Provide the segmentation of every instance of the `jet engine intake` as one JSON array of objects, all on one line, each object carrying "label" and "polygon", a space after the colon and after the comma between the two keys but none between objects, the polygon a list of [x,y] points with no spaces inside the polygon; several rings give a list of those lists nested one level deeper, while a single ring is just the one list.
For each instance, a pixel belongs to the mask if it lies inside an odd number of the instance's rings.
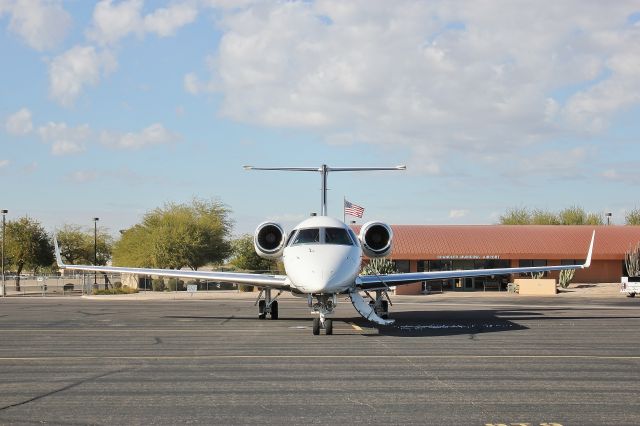
[{"label": "jet engine intake", "polygon": [[258,226],[254,234],[254,247],[257,254],[262,258],[273,259],[281,257],[283,252],[286,240],[286,235],[283,229],[279,224],[272,222],[264,222]]},{"label": "jet engine intake", "polygon": [[362,227],[358,237],[362,245],[363,251],[366,256],[370,258],[374,258],[387,256],[391,252],[392,246],[393,232],[389,225],[381,222],[367,222]]}]

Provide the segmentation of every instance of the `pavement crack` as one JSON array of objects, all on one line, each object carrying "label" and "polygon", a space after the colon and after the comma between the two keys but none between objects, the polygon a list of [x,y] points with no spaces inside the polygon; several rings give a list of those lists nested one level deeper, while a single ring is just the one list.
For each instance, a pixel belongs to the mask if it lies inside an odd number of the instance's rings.
[{"label": "pavement crack", "polygon": [[126,369],[120,369],[114,371],[103,373],[99,375],[94,376],[72,383],[59,389],[44,393],[20,402],[0,407],[0,411],[3,411],[7,409],[24,405],[38,400],[73,388],[88,382],[100,379],[110,375],[115,374],[126,371]]},{"label": "pavement crack", "polygon": [[93,316],[98,316],[105,315],[116,314],[112,312],[92,312],[78,311],[78,313],[80,313],[84,315]]}]

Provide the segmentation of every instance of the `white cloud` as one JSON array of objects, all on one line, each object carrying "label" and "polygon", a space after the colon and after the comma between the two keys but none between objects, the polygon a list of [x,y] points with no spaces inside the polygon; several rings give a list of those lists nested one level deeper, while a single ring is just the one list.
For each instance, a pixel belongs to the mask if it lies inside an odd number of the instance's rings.
[{"label": "white cloud", "polygon": [[165,8],[158,8],[142,17],[143,0],[128,0],[115,4],[110,0],[101,0],[94,9],[92,26],[87,32],[87,38],[102,45],[113,44],[130,35],[134,34],[140,37],[147,33],[152,33],[162,37],[171,36],[180,28],[192,22],[196,19],[198,11],[191,2],[174,3]]},{"label": "white cloud", "polygon": [[80,153],[86,150],[86,144],[93,133],[87,124],[76,127],[70,127],[65,123],[59,123],[49,122],[48,124],[39,128],[38,132],[41,138],[44,142],[51,143],[52,148],[51,150],[52,154],[60,156]]},{"label": "white cloud", "polygon": [[640,183],[640,171],[636,171],[637,168],[634,162],[621,162],[614,168],[608,169],[601,173],[601,176],[606,180],[610,181],[623,183],[636,186]]},{"label": "white cloud", "polygon": [[9,160],[3,159],[5,160],[0,160],[0,169],[2,169],[6,167],[10,164]]},{"label": "white cloud", "polygon": [[143,4],[143,0],[126,0],[114,5],[112,0],[102,0],[96,6],[93,13],[93,20],[92,27],[87,32],[87,37],[91,40],[104,44],[114,43],[132,33],[136,33],[140,34],[143,30],[140,14]]},{"label": "white cloud", "polygon": [[98,173],[94,171],[90,170],[80,170],[71,173],[65,177],[69,181],[77,183],[85,183],[94,181],[98,178]]},{"label": "white cloud", "polygon": [[33,130],[32,115],[29,109],[25,108],[21,109],[7,118],[5,126],[7,132],[13,135],[24,135],[28,134]]},{"label": "white cloud", "polygon": [[98,84],[100,78],[107,75],[118,66],[115,57],[108,51],[98,51],[92,46],[75,46],[61,55],[54,58],[49,65],[49,89],[51,97],[63,106],[69,106],[73,104],[85,86]]},{"label": "white cloud", "polygon": [[197,15],[197,9],[189,4],[184,3],[182,4],[174,4],[166,8],[160,8],[151,13],[144,18],[144,29],[149,32],[155,33],[159,36],[164,37],[172,35],[181,27],[194,21]]},{"label": "white cloud", "polygon": [[300,127],[318,130],[330,140],[346,140],[409,149],[426,173],[445,173],[439,164],[453,155],[475,156],[500,151],[512,152],[555,135],[584,133],[585,122],[598,131],[606,128],[609,118],[624,109],[640,103],[640,83],[636,76],[640,57],[640,27],[627,24],[627,17],[638,9],[631,0],[611,3],[567,1],[550,6],[536,1],[489,4],[483,2],[409,1],[385,2],[324,0],[313,2],[258,2],[223,11],[219,23],[223,33],[209,78],[188,72],[184,79],[185,90],[193,94],[212,90],[222,95],[222,114],[238,121],[274,127]]},{"label": "white cloud", "polygon": [[586,168],[586,163],[588,159],[594,156],[594,150],[586,147],[577,147],[572,149],[562,150],[546,150],[534,155],[523,155],[507,167],[502,175],[519,180],[523,176],[534,175],[544,179],[577,179],[589,174]]},{"label": "white cloud", "polygon": [[449,213],[449,218],[461,218],[466,216],[469,212],[469,210],[463,209],[451,209]]},{"label": "white cloud", "polygon": [[4,6],[0,3],[0,16],[2,13],[3,8],[12,15],[9,26],[9,30],[23,38],[28,45],[33,48],[40,51],[54,48],[63,41],[72,23],[71,17],[63,8],[60,1],[54,0],[17,0],[12,4],[5,1]]},{"label": "white cloud", "polygon": [[131,132],[123,134],[105,131],[101,132],[100,136],[100,140],[104,145],[120,149],[139,149],[150,146],[177,143],[181,138],[179,135],[168,130],[160,123],[154,123],[137,133]]}]

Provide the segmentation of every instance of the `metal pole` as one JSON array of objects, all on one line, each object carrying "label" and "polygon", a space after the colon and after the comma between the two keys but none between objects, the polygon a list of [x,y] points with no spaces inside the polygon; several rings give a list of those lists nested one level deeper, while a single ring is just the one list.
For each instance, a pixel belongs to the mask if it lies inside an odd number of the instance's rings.
[{"label": "metal pole", "polygon": [[6,225],[5,220],[5,216],[8,212],[8,210],[4,209],[0,212],[2,212],[2,256],[1,254],[2,262],[2,297],[6,297],[5,269],[4,261],[5,259],[4,255],[5,241],[5,227]]},{"label": "metal pole", "polygon": [[[92,220],[94,220],[94,266],[97,266],[97,222],[100,218],[96,217]],[[97,287],[97,271],[94,271],[94,285],[96,289]]]}]

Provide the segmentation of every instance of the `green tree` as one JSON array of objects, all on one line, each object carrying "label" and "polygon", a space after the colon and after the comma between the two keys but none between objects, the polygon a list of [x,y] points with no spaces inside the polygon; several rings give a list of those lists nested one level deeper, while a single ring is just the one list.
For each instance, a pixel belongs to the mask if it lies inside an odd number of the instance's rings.
[{"label": "green tree", "polygon": [[20,292],[20,274],[23,272],[24,268],[31,269],[36,273],[38,268],[49,266],[53,263],[53,246],[49,236],[39,222],[26,216],[13,221],[6,222],[6,237],[5,248],[6,264],[16,271],[15,290]]},{"label": "green tree", "polygon": [[96,263],[99,265],[105,265],[111,258],[111,254],[114,242],[112,237],[103,229],[98,228],[96,235],[94,235],[94,229],[84,232],[80,226],[66,224],[57,232],[56,236],[62,257],[70,264],[94,264],[94,249],[96,253]]},{"label": "green tree", "polygon": [[523,208],[510,208],[504,215],[500,216],[500,224],[507,225],[524,225],[531,224],[531,215],[527,208],[521,207]]},{"label": "green tree", "polygon": [[274,260],[262,258],[256,252],[254,247],[253,236],[248,234],[246,234],[232,241],[232,248],[233,254],[230,263],[238,269],[250,271],[269,271],[277,269],[276,261]]},{"label": "green tree", "polygon": [[179,204],[169,203],[146,214],[141,223],[125,231],[119,241],[114,245],[113,258],[114,264],[132,266],[180,269],[186,266],[195,270],[209,263],[220,263],[231,254],[231,246],[228,239],[232,228],[232,222],[229,218],[230,209],[217,200],[203,200],[195,199],[189,204]]},{"label": "green tree", "polygon": [[572,206],[561,210],[558,214],[544,210],[536,209],[531,212],[526,207],[508,209],[504,215],[500,216],[500,224],[507,225],[527,225],[531,224],[536,225],[603,225],[605,221],[602,213],[587,213],[582,207],[576,206]]},{"label": "green tree", "polygon": [[640,208],[634,208],[634,209],[628,212],[625,216],[625,221],[626,225],[639,226],[640,224]]},{"label": "green tree", "polygon": [[153,262],[150,249],[149,249],[151,238],[151,230],[141,224],[137,224],[122,233],[121,238],[114,244],[113,253],[113,265],[152,268]]},{"label": "green tree", "polygon": [[560,220],[560,224],[565,225],[583,225],[586,223],[587,215],[583,208],[576,206],[571,206],[560,211],[558,215]]},{"label": "green tree", "polygon": [[[110,260],[114,242],[112,237],[103,228],[98,228],[97,231],[93,228],[83,233],[81,226],[65,224],[56,234],[62,258],[63,256],[69,264],[91,264],[104,265]],[[107,273],[102,273],[106,287],[109,285],[109,279]]]},{"label": "green tree", "polygon": [[554,213],[544,210],[539,209],[535,209],[531,214],[530,223],[536,225],[558,225],[559,221],[558,216]]},{"label": "green tree", "polygon": [[585,221],[585,225],[604,225],[605,222],[604,215],[600,213],[588,213]]}]

